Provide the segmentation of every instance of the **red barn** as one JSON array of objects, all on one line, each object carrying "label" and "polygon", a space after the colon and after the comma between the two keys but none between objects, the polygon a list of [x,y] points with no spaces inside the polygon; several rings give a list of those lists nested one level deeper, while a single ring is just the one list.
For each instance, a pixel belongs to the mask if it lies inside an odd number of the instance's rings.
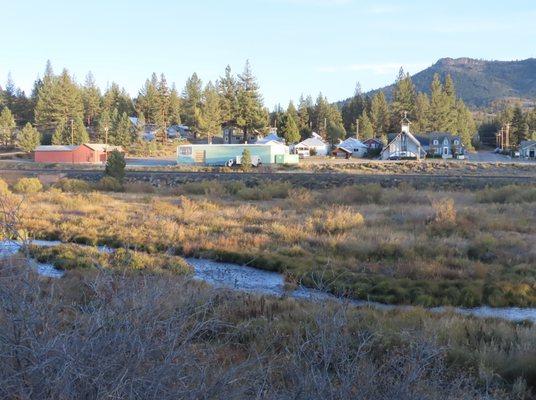
[{"label": "red barn", "polygon": [[49,145],[38,146],[34,152],[34,161],[42,163],[70,163],[74,164],[87,163],[104,163],[107,159],[107,153],[114,150],[123,151],[120,146],[113,146],[102,144],[83,144],[81,145]]}]

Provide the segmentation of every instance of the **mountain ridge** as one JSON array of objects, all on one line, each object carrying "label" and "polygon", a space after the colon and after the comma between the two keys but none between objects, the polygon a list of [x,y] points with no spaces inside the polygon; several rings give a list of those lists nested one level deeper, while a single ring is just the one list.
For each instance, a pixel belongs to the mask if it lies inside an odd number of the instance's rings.
[{"label": "mountain ridge", "polygon": [[[503,100],[516,99],[529,102],[536,99],[536,58],[507,61],[477,59],[466,57],[456,58],[447,57],[439,59],[436,63],[412,76],[412,80],[417,90],[430,94],[430,87],[434,74],[438,73],[443,80],[449,73],[454,82],[458,96],[469,106],[473,108],[483,108],[491,106],[494,102]],[[366,93],[372,95],[382,90],[388,98],[392,97],[394,84],[386,86]]]}]

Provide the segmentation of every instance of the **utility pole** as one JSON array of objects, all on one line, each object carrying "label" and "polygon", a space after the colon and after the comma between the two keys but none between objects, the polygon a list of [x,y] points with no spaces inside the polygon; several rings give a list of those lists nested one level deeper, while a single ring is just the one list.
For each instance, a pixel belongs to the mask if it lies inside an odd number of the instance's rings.
[{"label": "utility pole", "polygon": [[70,118],[71,137],[71,145],[75,144],[74,143],[74,131],[73,122],[74,122],[73,118]]}]

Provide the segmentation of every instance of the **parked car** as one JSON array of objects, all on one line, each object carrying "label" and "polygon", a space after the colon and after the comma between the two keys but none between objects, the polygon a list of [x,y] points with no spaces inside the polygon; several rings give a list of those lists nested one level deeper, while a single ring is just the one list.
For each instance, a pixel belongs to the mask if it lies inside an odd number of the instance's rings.
[{"label": "parked car", "polygon": [[[241,165],[242,163],[242,155],[239,155],[235,157],[230,159],[226,162],[227,167],[232,167],[236,165]],[[251,162],[252,166],[257,167],[261,165],[262,165],[262,161],[260,157],[252,154],[251,158]]]}]

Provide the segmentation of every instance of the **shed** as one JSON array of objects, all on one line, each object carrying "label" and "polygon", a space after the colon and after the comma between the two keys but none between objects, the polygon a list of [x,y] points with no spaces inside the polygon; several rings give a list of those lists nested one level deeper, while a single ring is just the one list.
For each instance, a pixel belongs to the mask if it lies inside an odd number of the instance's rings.
[{"label": "shed", "polygon": [[42,163],[69,163],[73,164],[90,163],[104,163],[107,159],[107,153],[114,150],[123,151],[120,146],[112,146],[104,144],[83,144],[81,145],[42,145],[37,147],[34,152],[34,161]]}]

